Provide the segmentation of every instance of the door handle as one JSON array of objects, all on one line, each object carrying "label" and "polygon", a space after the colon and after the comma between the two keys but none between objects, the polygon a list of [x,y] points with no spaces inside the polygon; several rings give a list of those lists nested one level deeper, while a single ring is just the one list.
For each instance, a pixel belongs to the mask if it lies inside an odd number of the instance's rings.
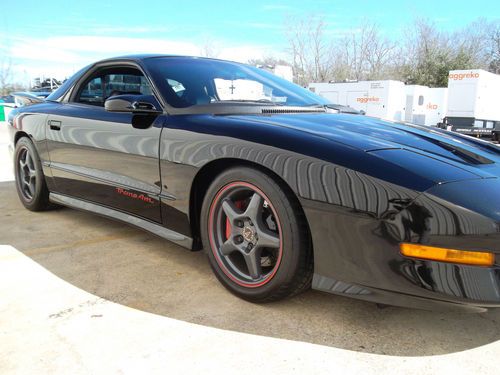
[{"label": "door handle", "polygon": [[61,125],[62,125],[61,121],[53,120],[49,120],[48,124],[49,124],[51,130],[54,130],[59,131],[61,129]]}]

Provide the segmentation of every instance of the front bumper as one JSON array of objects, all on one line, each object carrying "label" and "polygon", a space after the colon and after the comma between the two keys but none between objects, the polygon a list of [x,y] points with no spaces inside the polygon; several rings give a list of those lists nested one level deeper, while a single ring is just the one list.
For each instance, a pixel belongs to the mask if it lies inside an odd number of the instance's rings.
[{"label": "front bumper", "polygon": [[[500,307],[500,227],[498,199],[494,199],[500,190],[500,179],[469,181],[467,186],[450,184],[444,188],[419,195],[413,202],[396,214],[388,213],[376,216],[372,213],[308,200],[301,201],[309,224],[313,241],[315,268],[313,282],[314,289],[384,304],[435,310],[451,310],[462,309],[479,312],[491,307]],[[424,243],[430,246],[492,252],[496,253],[496,264],[491,267],[474,266],[408,258],[399,253],[400,242]],[[477,193],[476,199],[466,199],[472,190]],[[455,204],[444,198],[450,195],[455,198]],[[459,195],[457,186],[462,186],[464,193]]]},{"label": "front bumper", "polygon": [[[315,273],[313,279],[312,288],[320,291],[387,305],[436,311],[456,311],[460,310],[468,312],[483,312],[491,308],[500,307],[500,302],[497,295],[499,288],[498,268],[488,270],[492,272],[471,273],[477,280],[466,279],[464,284],[463,272],[459,272],[459,276],[454,274],[454,269],[450,268],[451,274],[445,272],[437,278],[442,283],[436,283],[438,288],[429,290],[423,294],[420,290],[418,294],[409,294],[399,291],[379,289],[374,287],[343,282]],[[416,266],[414,270],[420,269],[425,272],[431,269],[437,270],[444,263],[434,262],[428,262],[429,264]],[[461,297],[465,294],[461,287],[468,288],[472,293],[466,297]],[[419,276],[414,275],[416,279],[423,279]],[[474,299],[474,294],[479,298]]]}]

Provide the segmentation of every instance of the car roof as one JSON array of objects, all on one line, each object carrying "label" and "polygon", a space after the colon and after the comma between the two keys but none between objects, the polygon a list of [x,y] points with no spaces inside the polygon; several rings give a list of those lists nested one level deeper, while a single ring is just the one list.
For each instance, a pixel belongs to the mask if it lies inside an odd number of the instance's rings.
[{"label": "car roof", "polygon": [[127,55],[108,58],[95,62],[98,63],[107,62],[120,61],[127,60],[136,62],[156,58],[180,58],[185,59],[214,60],[219,61],[234,62],[230,61],[221,59],[204,57],[198,56],[180,55],[168,54],[130,54],[132,55]]}]

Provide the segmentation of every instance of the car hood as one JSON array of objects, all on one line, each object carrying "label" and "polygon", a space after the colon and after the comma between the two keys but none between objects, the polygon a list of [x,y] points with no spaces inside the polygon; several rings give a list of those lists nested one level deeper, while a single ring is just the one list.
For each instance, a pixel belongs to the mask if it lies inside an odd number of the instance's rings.
[{"label": "car hood", "polygon": [[284,127],[326,138],[333,141],[385,158],[389,150],[396,151],[390,153],[393,160],[398,158],[396,154],[403,151],[421,155],[454,165],[459,168],[464,169],[480,177],[500,177],[500,147],[483,141],[436,128],[392,122],[365,116],[360,116],[345,114],[298,114],[262,116],[233,116],[248,118],[253,117],[252,121],[264,122],[270,125]]}]

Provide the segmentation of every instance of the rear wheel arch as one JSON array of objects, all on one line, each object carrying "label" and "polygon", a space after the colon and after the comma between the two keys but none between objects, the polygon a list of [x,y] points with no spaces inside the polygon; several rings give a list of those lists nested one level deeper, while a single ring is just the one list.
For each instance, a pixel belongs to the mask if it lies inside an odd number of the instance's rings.
[{"label": "rear wheel arch", "polygon": [[[191,186],[190,197],[190,207],[189,214],[193,240],[193,249],[198,250],[202,250],[200,227],[200,216],[204,198],[209,187],[219,174],[230,168],[237,167],[248,167],[253,168],[267,174],[272,178],[287,192],[289,197],[295,201],[296,205],[304,219],[309,235],[310,231],[309,224],[299,200],[297,194],[283,178],[270,169],[254,162],[246,160],[233,158],[225,158],[212,161],[206,164],[199,170],[194,179]],[[311,251],[315,251],[314,250],[311,241]]]},{"label": "rear wheel arch", "polygon": [[17,131],[14,137],[14,146],[16,145],[21,138],[26,137],[31,140],[32,140],[28,133],[27,133],[23,131]]},{"label": "rear wheel arch", "polygon": [[37,153],[36,157],[42,162],[41,158],[40,157],[40,151],[38,148],[37,143],[32,135],[24,131],[17,131],[14,137],[14,149],[20,140],[24,138],[28,139],[33,145]]}]

